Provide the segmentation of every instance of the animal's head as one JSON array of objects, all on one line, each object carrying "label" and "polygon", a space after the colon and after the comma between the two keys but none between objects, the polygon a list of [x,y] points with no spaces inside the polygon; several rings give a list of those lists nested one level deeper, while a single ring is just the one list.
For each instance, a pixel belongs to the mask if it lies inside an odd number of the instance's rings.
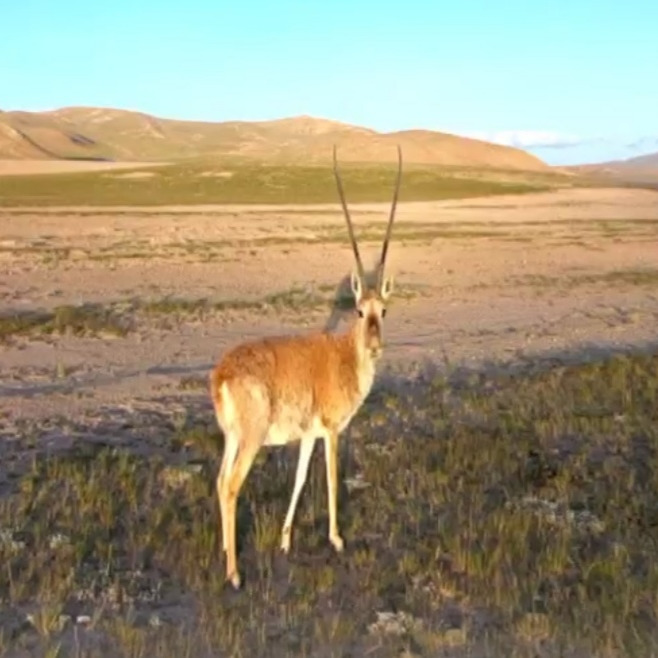
[{"label": "animal's head", "polygon": [[393,199],[379,263],[371,280],[367,279],[355,237],[352,223],[345,197],[336,159],[336,150],[334,146],[334,171],[340,198],[347,224],[350,239],[356,262],[356,270],[351,273],[351,288],[354,296],[356,312],[358,316],[356,327],[361,336],[366,353],[376,359],[381,355],[383,340],[383,321],[386,314],[386,305],[393,288],[393,281],[391,277],[385,275],[385,263],[394,219],[401,180],[402,166],[402,155],[398,145],[398,170]]}]

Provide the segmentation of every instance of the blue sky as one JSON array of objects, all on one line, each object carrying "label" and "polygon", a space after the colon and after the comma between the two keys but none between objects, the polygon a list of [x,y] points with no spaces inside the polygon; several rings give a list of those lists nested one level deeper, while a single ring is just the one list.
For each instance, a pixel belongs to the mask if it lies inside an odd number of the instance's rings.
[{"label": "blue sky", "polygon": [[88,0],[25,0],[5,3],[0,24],[0,109],[40,110],[73,105],[117,107],[139,110],[165,117],[202,120],[265,119],[304,114],[364,125],[383,131],[420,127],[478,137],[525,147],[552,164],[568,164],[632,156],[658,150],[658,2],[651,0],[452,1],[407,0],[386,5],[380,1],[204,0],[115,0],[101,3]]}]

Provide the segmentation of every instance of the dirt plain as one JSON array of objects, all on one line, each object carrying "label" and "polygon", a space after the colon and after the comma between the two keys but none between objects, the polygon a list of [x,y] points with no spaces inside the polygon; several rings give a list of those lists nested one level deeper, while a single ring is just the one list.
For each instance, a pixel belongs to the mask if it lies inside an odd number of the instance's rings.
[{"label": "dirt plain", "polygon": [[[2,412],[8,418],[94,413],[106,404],[143,404],[177,388],[181,375],[204,376],[223,350],[245,337],[323,329],[331,312],[327,303],[352,266],[351,250],[344,240],[344,219],[332,206],[292,207],[202,207],[160,208],[156,211],[133,208],[4,209],[1,216],[0,297],[5,312],[51,309],[64,304],[115,304],[135,299],[164,300],[248,301],[253,306],[206,313],[204,317],[171,309],[170,317],[142,318],[126,337],[19,337],[2,346]],[[517,197],[406,204],[399,209],[388,266],[402,294],[394,303],[386,322],[386,349],[382,367],[412,372],[426,362],[474,367],[496,362],[532,360],[544,354],[631,345],[655,339],[658,295],[652,275],[657,273],[658,195],[653,191],[605,190],[569,190]],[[386,206],[362,205],[354,210],[355,225],[379,240],[386,218]],[[378,258],[380,245],[370,240],[361,246],[367,263]],[[276,310],[266,299],[296,295],[300,301]],[[349,311],[334,316],[342,321],[349,321]],[[55,377],[62,369],[71,374],[62,380]]]},{"label": "dirt plain", "polygon": [[[350,310],[331,310],[331,304],[353,264],[338,206],[198,206],[147,208],[7,208],[0,210],[0,303],[4,318],[33,311],[52,312],[65,305],[93,304],[110,310],[123,324],[121,333],[104,328],[82,334],[18,332],[0,342],[0,434],[3,438],[0,486],[6,491],[37,454],[56,455],[80,439],[105,445],[129,446],[148,456],[184,419],[213,424],[205,383],[209,369],[224,350],[243,339],[288,332],[346,328]],[[387,263],[398,291],[386,319],[385,349],[379,382],[404,387],[407,382],[459,370],[481,372],[537,363],[579,361],[605,352],[655,345],[658,319],[658,193],[644,190],[583,189],[469,200],[401,204]],[[376,261],[388,206],[364,203],[352,210],[366,263]]]}]

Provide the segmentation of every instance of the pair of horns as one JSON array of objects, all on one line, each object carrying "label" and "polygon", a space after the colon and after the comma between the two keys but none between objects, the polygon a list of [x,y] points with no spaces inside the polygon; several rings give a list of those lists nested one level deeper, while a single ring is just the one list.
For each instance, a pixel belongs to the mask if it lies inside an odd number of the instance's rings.
[{"label": "pair of horns", "polygon": [[[402,165],[402,157],[400,145],[397,146],[398,158],[398,170],[396,182],[385,238],[383,243],[381,255],[376,274],[376,283],[378,290],[383,280],[383,276],[386,259],[396,208],[401,181]],[[365,272],[354,233],[351,217],[348,209],[345,197],[336,157],[336,147],[334,144],[333,153],[333,157],[334,173],[339,194],[348,229],[349,235],[357,266],[359,276],[363,284],[366,285]]]}]

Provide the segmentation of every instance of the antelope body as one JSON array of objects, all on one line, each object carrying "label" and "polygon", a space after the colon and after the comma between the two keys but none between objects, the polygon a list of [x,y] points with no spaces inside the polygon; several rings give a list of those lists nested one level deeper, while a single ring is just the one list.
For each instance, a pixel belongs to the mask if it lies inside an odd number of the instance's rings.
[{"label": "antelope body", "polygon": [[337,483],[338,437],[359,409],[372,387],[376,365],[382,351],[382,320],[385,314],[385,304],[392,290],[392,279],[384,277],[384,266],[399,192],[402,164],[401,153],[398,146],[398,175],[375,285],[366,289],[366,280],[342,186],[334,149],[334,173],[358,270],[351,275],[351,286],[358,315],[346,333],[336,334],[321,332],[303,335],[278,336],[243,343],[226,352],[209,376],[211,395],[218,424],[224,435],[224,451],[216,485],[220,511],[227,578],[237,590],[242,582],[236,560],[236,511],[238,495],[256,456],[262,446],[279,446],[299,440],[300,446],[293,492],[283,526],[281,548],[287,554],[291,544],[291,530],[297,504],[306,479],[311,456],[317,439],[324,440],[328,492],[329,540],[338,552],[344,549],[337,521]]}]

